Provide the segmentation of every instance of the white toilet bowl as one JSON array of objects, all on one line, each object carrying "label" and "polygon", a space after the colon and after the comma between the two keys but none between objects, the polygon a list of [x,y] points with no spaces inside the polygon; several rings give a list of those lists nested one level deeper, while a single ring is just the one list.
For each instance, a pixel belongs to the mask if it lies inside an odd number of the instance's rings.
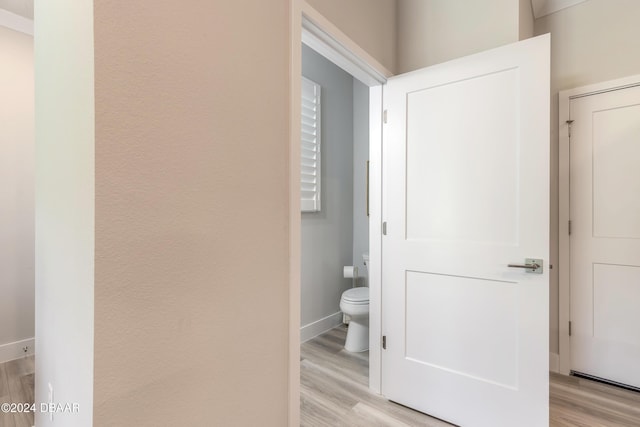
[{"label": "white toilet bowl", "polygon": [[340,304],[340,308],[343,313],[350,316],[350,320],[344,348],[350,352],[361,352],[369,350],[369,287],[358,287],[349,289],[342,294]]}]

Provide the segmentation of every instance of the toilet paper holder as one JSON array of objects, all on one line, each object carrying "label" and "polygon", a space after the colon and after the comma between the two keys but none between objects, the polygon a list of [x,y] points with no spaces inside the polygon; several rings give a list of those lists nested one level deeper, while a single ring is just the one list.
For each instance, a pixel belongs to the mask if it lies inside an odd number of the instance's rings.
[{"label": "toilet paper holder", "polygon": [[358,276],[358,266],[344,266],[343,269],[343,277],[346,278],[351,278],[352,280],[352,287],[356,287]]}]

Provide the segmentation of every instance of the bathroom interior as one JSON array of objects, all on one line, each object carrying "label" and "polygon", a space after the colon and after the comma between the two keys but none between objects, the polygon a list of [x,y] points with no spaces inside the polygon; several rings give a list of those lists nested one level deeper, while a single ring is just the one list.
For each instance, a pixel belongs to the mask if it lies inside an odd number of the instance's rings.
[{"label": "bathroom interior", "polygon": [[[302,192],[301,235],[301,400],[303,406],[314,404],[311,389],[322,386],[323,378],[331,377],[335,372],[345,372],[366,388],[368,381],[368,339],[369,299],[367,276],[369,237],[367,182],[369,151],[369,88],[349,74],[303,43],[302,50],[303,99],[302,104],[302,165],[301,188]],[[313,146],[316,136],[320,146]]]}]

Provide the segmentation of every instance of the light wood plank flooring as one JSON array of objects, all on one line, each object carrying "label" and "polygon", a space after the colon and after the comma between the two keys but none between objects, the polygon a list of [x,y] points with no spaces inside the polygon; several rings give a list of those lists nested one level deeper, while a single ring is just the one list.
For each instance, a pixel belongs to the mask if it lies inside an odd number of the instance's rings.
[{"label": "light wood plank flooring", "polygon": [[[450,426],[450,424],[394,403],[368,391],[368,352],[354,354],[343,350],[346,328],[341,326],[301,345],[301,425],[310,427],[335,426],[356,427],[363,426]],[[550,427],[640,427],[640,393],[630,391],[574,377],[550,374]]]},{"label": "light wood plank flooring", "polygon": [[640,393],[584,379],[556,374],[552,373],[550,377],[550,425],[554,427],[583,426],[610,427],[636,427],[640,426]]},{"label": "light wood plank flooring", "polygon": [[[34,357],[32,356],[7,362],[0,364],[0,404],[5,403],[28,403],[33,404],[34,400]],[[0,410],[0,427],[31,427],[34,423],[33,413],[4,413]]]}]

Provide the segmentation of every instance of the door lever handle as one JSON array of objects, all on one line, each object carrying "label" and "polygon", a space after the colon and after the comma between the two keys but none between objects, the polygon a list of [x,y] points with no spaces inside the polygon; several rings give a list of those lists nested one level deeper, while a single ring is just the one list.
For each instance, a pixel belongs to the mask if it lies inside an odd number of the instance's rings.
[{"label": "door lever handle", "polygon": [[527,273],[531,273],[542,274],[543,270],[543,261],[540,259],[535,259],[527,258],[525,260],[525,264],[508,264],[508,267],[515,268],[519,268],[526,269]]},{"label": "door lever handle", "polygon": [[526,265],[518,264],[508,264],[508,267],[516,268],[533,269],[535,270],[536,269],[540,267],[539,265],[534,263],[535,264],[524,264]]}]

